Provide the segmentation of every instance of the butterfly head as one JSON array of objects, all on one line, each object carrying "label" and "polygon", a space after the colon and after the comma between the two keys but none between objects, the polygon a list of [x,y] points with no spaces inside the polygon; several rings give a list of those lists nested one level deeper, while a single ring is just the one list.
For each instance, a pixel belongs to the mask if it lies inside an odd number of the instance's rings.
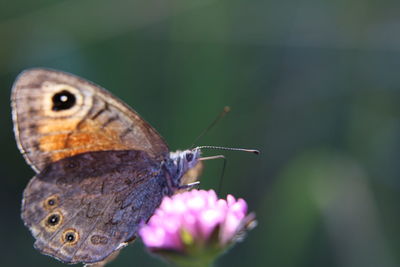
[{"label": "butterfly head", "polygon": [[189,170],[195,166],[198,162],[201,155],[201,150],[197,148],[193,148],[195,149],[191,149],[182,151],[179,150],[175,152],[170,152],[170,158],[173,163],[173,164],[175,171],[175,177],[180,178]]}]

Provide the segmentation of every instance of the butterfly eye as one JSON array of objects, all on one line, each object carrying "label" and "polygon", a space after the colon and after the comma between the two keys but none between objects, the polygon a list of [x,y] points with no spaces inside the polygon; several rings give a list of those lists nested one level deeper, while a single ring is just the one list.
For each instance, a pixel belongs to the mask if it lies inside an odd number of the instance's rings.
[{"label": "butterfly eye", "polygon": [[53,95],[52,100],[53,105],[52,108],[53,111],[58,111],[65,110],[69,109],[75,105],[76,101],[76,97],[70,92],[66,90],[63,90]]},{"label": "butterfly eye", "polygon": [[193,160],[193,153],[187,153],[186,156],[186,160],[189,162]]}]

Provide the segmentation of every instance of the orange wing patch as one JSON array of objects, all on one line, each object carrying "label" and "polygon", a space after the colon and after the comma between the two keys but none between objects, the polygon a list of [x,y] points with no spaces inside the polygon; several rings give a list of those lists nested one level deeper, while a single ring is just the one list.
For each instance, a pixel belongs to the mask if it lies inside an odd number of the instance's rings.
[{"label": "orange wing patch", "polygon": [[52,161],[55,161],[82,153],[93,151],[118,150],[129,149],[126,145],[122,144],[119,136],[120,132],[118,127],[112,127],[102,128],[100,124],[92,120],[86,120],[82,122],[76,119],[63,119],[63,123],[54,123],[53,119],[50,123],[45,123],[38,129],[41,136],[39,139],[39,149],[44,152],[50,152]]}]

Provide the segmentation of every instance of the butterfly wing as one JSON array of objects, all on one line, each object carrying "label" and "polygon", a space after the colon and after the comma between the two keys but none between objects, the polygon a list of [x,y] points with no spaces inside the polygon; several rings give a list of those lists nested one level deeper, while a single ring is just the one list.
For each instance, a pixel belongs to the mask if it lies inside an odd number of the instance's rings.
[{"label": "butterfly wing", "polygon": [[20,74],[13,86],[12,99],[12,109],[15,133],[18,145],[26,160],[37,173],[50,163],[65,158],[89,151],[120,150],[130,149],[146,151],[149,156],[156,158],[164,157],[168,150],[168,146],[158,133],[134,111],[121,101],[95,84],[73,75],[58,71],[43,69],[31,69]]},{"label": "butterfly wing", "polygon": [[101,151],[84,153],[52,163],[32,179],[24,192],[22,218],[31,231],[36,240],[35,246],[40,252],[57,258],[66,263],[91,263],[100,261],[125,245],[134,238],[140,222],[147,221],[161,201],[166,184],[164,175],[158,163],[148,156],[145,151]]}]

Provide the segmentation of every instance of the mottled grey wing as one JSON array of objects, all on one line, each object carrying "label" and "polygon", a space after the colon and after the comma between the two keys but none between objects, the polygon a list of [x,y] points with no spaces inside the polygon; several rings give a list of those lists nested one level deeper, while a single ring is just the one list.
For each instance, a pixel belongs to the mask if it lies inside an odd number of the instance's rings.
[{"label": "mottled grey wing", "polygon": [[51,164],[31,180],[24,192],[22,212],[22,218],[31,231],[36,240],[35,247],[43,253],[54,257],[66,263],[91,263],[100,261],[135,238],[138,227],[141,221],[147,221],[161,201],[166,188],[165,179],[160,168],[160,163],[155,161],[144,152],[132,150],[130,151],[102,151],[80,154]]}]

